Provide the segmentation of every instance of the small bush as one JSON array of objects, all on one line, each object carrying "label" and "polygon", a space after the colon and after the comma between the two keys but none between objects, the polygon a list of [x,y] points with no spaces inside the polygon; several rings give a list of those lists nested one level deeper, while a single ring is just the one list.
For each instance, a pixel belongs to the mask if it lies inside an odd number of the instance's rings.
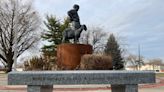
[{"label": "small bush", "polygon": [[55,64],[56,58],[51,58],[51,59],[44,57],[34,57],[32,58],[31,59],[24,62],[24,69],[25,71],[32,70],[56,70],[57,69],[56,66],[56,62]]},{"label": "small bush", "polygon": [[111,56],[99,55],[88,55],[90,54],[82,56],[79,68],[81,70],[112,70],[112,60]]},{"label": "small bush", "polygon": [[25,70],[43,70],[43,65],[44,67],[45,63],[42,57],[33,57],[33,58],[27,61],[25,61],[24,66],[25,66]]}]

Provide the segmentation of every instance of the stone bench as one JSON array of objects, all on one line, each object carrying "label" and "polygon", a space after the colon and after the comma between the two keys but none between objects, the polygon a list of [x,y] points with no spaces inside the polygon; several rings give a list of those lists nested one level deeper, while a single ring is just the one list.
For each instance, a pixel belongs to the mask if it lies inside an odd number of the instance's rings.
[{"label": "stone bench", "polygon": [[27,85],[27,92],[52,92],[53,90],[53,85],[67,85],[92,84],[111,84],[112,90],[112,92],[138,92],[138,84],[155,83],[155,72],[153,71],[26,71],[22,72],[10,72],[8,75],[8,84],[11,85]]}]

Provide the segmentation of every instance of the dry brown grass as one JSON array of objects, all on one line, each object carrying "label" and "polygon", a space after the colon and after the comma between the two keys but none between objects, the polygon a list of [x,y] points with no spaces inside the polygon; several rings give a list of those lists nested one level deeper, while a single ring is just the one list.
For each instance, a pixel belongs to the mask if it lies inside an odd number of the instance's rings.
[{"label": "dry brown grass", "polygon": [[112,60],[111,56],[99,55],[94,55],[88,54],[83,56],[82,55],[81,62],[79,68],[81,70],[111,70],[112,68]]},{"label": "dry brown grass", "polygon": [[51,60],[52,61],[45,59],[46,58],[39,56],[41,57],[34,57],[24,62],[24,69],[25,71],[34,70],[34,71],[37,70],[56,70],[55,66],[56,64]]},{"label": "dry brown grass", "polygon": [[43,64],[44,66],[43,58],[39,57],[34,57],[29,60],[24,62],[24,67],[25,69],[23,70],[43,70]]}]

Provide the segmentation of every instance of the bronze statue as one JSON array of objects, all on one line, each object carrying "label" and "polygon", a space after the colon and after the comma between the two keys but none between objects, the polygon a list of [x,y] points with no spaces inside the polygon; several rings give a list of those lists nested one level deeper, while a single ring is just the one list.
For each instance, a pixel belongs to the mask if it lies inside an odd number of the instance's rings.
[{"label": "bronze statue", "polygon": [[84,30],[86,31],[87,29],[86,25],[81,25],[80,23],[80,19],[78,13],[79,7],[80,6],[76,4],[72,7],[74,8],[68,11],[68,17],[72,25],[72,27],[70,28],[66,28],[63,33],[63,38],[62,40],[63,44],[66,40],[73,39],[74,39],[74,43],[77,43],[79,40],[81,32]]},{"label": "bronze statue", "polygon": [[74,43],[77,43],[79,40],[81,32],[84,30],[85,30],[86,32],[87,28],[85,25],[81,25],[81,27],[76,30],[72,30],[72,28],[68,28],[64,30],[63,35],[62,43],[63,41],[63,43],[67,41],[65,40],[74,39]]},{"label": "bronze statue", "polygon": [[79,5],[75,4],[73,7],[73,9],[69,10],[68,13],[68,17],[70,21],[72,23],[72,27],[74,31],[75,30],[79,28],[80,28],[80,19],[78,13],[79,7],[80,9]]}]

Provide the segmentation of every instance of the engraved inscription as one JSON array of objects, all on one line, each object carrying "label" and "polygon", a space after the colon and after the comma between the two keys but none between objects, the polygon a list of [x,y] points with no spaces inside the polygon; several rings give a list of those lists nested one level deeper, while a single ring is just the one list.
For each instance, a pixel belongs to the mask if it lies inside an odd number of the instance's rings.
[{"label": "engraved inscription", "polygon": [[93,81],[97,80],[101,81],[106,80],[112,78],[110,77],[96,77],[90,76],[92,77],[87,76],[89,77],[33,77],[32,80],[37,81],[58,81],[67,80],[71,80],[78,81],[76,80],[81,81],[79,80],[87,81],[88,80]]}]

